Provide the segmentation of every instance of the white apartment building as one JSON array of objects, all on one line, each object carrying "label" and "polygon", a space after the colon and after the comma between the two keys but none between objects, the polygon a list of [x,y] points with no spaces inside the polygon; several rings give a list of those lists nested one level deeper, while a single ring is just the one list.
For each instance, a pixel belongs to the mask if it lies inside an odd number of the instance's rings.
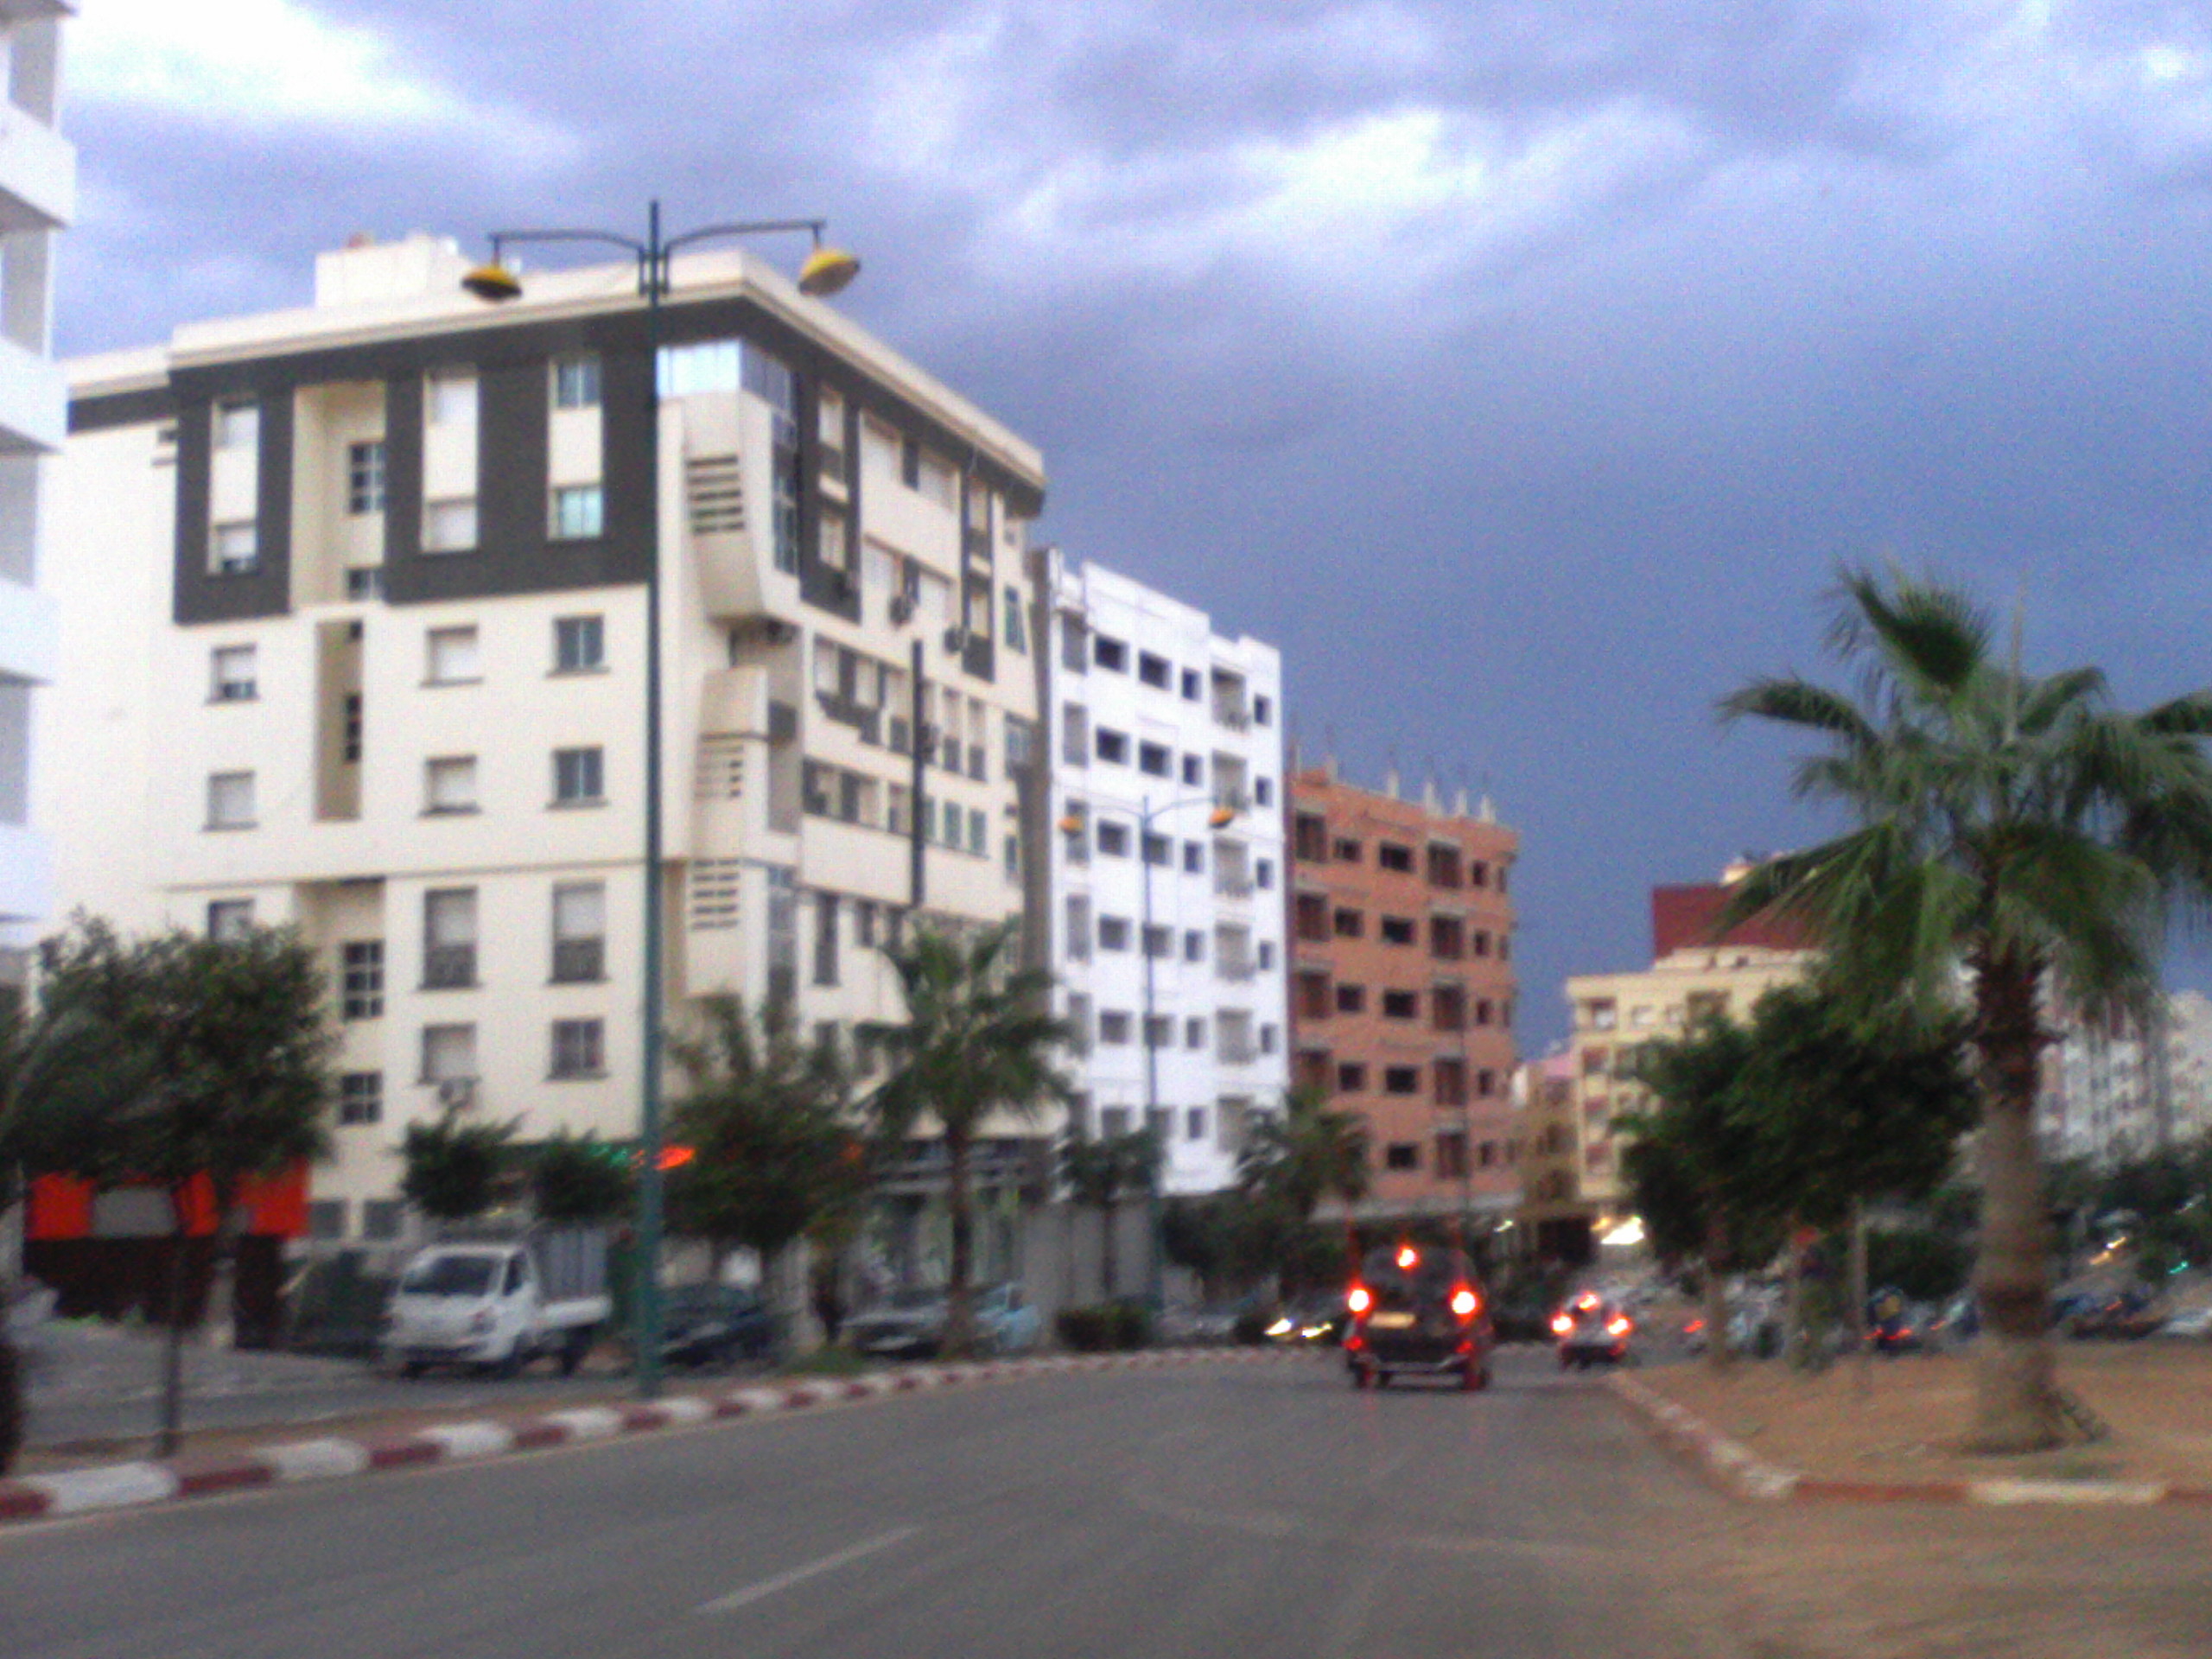
[{"label": "white apartment building", "polygon": [[75,149],[56,132],[61,21],[70,10],[57,0],[0,0],[0,43],[4,43],[7,107],[0,122],[0,982],[18,982],[35,925],[52,910],[50,852],[44,830],[31,828],[32,688],[52,681],[56,665],[57,625],[51,601],[37,589],[41,530],[39,457],[60,448],[67,426],[65,372],[49,359],[53,242],[74,212]]},{"label": "white apartment building", "polygon": [[1180,1194],[1229,1185],[1252,1113],[1278,1109],[1288,1082],[1281,668],[1278,651],[1250,638],[1217,635],[1206,614],[1088,560],[1078,565],[1048,549],[1036,556],[1049,639],[1038,657],[1053,746],[1048,929],[1059,1011],[1077,1030],[1077,1117],[1091,1135],[1154,1126],[1166,1151],[1166,1191]]},{"label": "white apartment building", "polygon": [[525,1140],[566,1129],[628,1140],[639,1116],[647,562],[657,543],[662,597],[665,940],[671,1022],[703,995],[789,994],[810,1027],[899,1017],[897,987],[878,950],[917,910],[963,925],[1001,922],[1023,912],[1020,803],[1036,704],[1023,543],[1045,485],[1034,448],[751,255],[733,250],[679,259],[664,311],[658,398],[631,267],[527,274],[520,302],[492,308],[460,289],[467,262],[452,243],[422,236],[322,255],[311,308],[181,327],[166,346],[73,364],[72,437],[49,473],[54,590],[63,611],[63,683],[38,706],[38,810],[63,836],[58,899],[132,928],[294,924],[327,963],[343,1038],[338,1156],[312,1175],[318,1236],[389,1241],[408,1227],[396,1196],[403,1126],[446,1107],[521,1123]]},{"label": "white apartment building", "polygon": [[2212,1001],[2195,990],[2167,995],[2155,1007],[2157,1030],[2102,1030],[2075,1016],[2056,1020],[2056,1040],[2044,1051],[2037,1113],[2038,1131],[2048,1155],[2109,1165],[2194,1140],[2212,1130]]}]

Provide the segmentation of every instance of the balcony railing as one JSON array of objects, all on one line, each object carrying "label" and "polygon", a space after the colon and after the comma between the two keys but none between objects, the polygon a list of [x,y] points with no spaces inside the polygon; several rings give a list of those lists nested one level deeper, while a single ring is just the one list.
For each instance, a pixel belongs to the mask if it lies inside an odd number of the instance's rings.
[{"label": "balcony railing", "polygon": [[1249,875],[1243,872],[1217,868],[1212,890],[1218,895],[1239,899],[1250,898],[1255,889]]},{"label": "balcony railing", "polygon": [[1256,969],[1251,958],[1217,957],[1216,963],[1216,976],[1219,979],[1233,982],[1249,982],[1255,978]]},{"label": "balcony railing", "polygon": [[1232,1065],[1248,1065],[1258,1058],[1258,1048],[1250,1038],[1224,1035],[1218,1039],[1217,1046],[1217,1058],[1220,1063]]},{"label": "balcony railing", "polygon": [[425,950],[423,982],[425,988],[453,988],[472,987],[476,983],[476,948],[474,944],[431,946]]},{"label": "balcony railing", "polygon": [[604,939],[601,938],[578,938],[556,940],[554,946],[552,977],[556,983],[595,982],[604,978]]}]

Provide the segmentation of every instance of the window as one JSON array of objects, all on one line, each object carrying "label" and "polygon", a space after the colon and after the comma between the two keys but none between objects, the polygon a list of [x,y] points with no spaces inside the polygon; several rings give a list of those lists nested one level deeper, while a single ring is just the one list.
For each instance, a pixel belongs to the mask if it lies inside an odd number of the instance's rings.
[{"label": "window", "polygon": [[836,986],[839,982],[839,935],[840,906],[837,895],[819,892],[814,897],[815,926],[812,966],[812,982],[818,986]]},{"label": "window", "polygon": [[474,550],[480,543],[477,502],[474,497],[437,499],[425,503],[423,550],[427,553],[446,553]]},{"label": "window", "polygon": [[474,423],[478,410],[478,384],[475,373],[468,368],[435,371],[428,377],[426,410],[429,423],[435,426]]},{"label": "window", "polygon": [[256,669],[256,647],[249,645],[215,648],[212,654],[211,698],[214,702],[253,701],[257,696]]},{"label": "window", "polygon": [[1144,950],[1146,956],[1156,959],[1167,959],[1173,957],[1175,944],[1174,930],[1170,926],[1154,924],[1145,928]]},{"label": "window", "polygon": [[1421,1091],[1421,1071],[1418,1066],[1392,1066],[1385,1068],[1383,1078],[1384,1093],[1408,1096]]},{"label": "window", "polygon": [[1065,955],[1071,961],[1084,961],[1090,958],[1091,952],[1090,906],[1089,897],[1082,894],[1070,894],[1065,900]]},{"label": "window", "polygon": [[478,809],[476,758],[469,756],[430,759],[426,764],[425,813],[435,814],[474,813]]},{"label": "window", "polygon": [[1431,995],[1433,1028],[1444,1033],[1465,1030],[1466,1023],[1466,997],[1464,987],[1455,983],[1438,986],[1433,988]]},{"label": "window", "polygon": [[1171,752],[1166,746],[1147,741],[1139,745],[1139,769],[1148,775],[1164,778],[1171,776],[1173,759]]},{"label": "window", "polygon": [[217,575],[249,574],[257,569],[257,544],[256,523],[251,520],[220,523],[213,525],[211,547],[211,571]]},{"label": "window", "polygon": [[1082,1054],[1089,1052],[1091,1042],[1090,999],[1086,994],[1070,994],[1066,1000],[1065,1020],[1070,1029],[1069,1046],[1073,1053]]},{"label": "window", "polygon": [[430,890],[424,893],[424,937],[423,986],[425,989],[470,988],[476,984],[477,896],[474,888]]},{"label": "window", "polygon": [[253,925],[253,900],[247,899],[211,901],[207,907],[207,935],[211,941],[222,942],[241,939],[251,932]]},{"label": "window", "polygon": [[1201,675],[1196,671],[1186,670],[1182,672],[1180,683],[1180,694],[1184,700],[1194,702],[1202,701],[1204,683]]},{"label": "window", "polygon": [[1138,677],[1147,685],[1165,690],[1170,688],[1173,671],[1170,664],[1164,658],[1149,652],[1140,652]]},{"label": "window", "polygon": [[1090,730],[1087,710],[1080,705],[1069,703],[1063,705],[1062,728],[1062,751],[1065,763],[1073,766],[1087,765],[1090,753]]},{"label": "window", "polygon": [[556,672],[568,673],[595,671],[605,667],[603,619],[598,615],[559,618],[555,620]]},{"label": "window", "polygon": [[606,893],[603,882],[556,884],[552,892],[552,981],[563,983],[598,982],[605,977]]},{"label": "window", "polygon": [[1337,1012],[1343,1014],[1359,1014],[1364,1011],[1364,988],[1357,985],[1338,983],[1335,988],[1335,1005]]},{"label": "window", "polygon": [[1407,1171],[1418,1170],[1420,1164],[1420,1149],[1417,1142],[1392,1142],[1385,1147],[1385,1168],[1391,1171]]},{"label": "window", "polygon": [[1327,842],[1325,819],[1315,815],[1298,814],[1293,821],[1293,849],[1294,859],[1312,862],[1324,862],[1327,857]]},{"label": "window", "polygon": [[1262,777],[1253,779],[1254,804],[1263,808],[1273,804],[1273,784],[1271,779]]},{"label": "window", "polygon": [[1204,874],[1205,868],[1205,849],[1203,843],[1196,842],[1185,842],[1182,851],[1182,868],[1187,874]]},{"label": "window", "polygon": [[592,485],[556,487],[552,493],[549,533],[556,540],[589,539],[603,534],[603,492],[601,485]]},{"label": "window", "polygon": [[1378,843],[1377,863],[1382,869],[1397,873],[1411,873],[1414,868],[1414,853],[1412,848],[1401,844],[1388,842]]},{"label": "window", "polygon": [[1027,654],[1027,641],[1021,594],[1017,588],[1007,586],[1002,589],[1002,636],[1004,643],[1011,652]]},{"label": "window", "polygon": [[465,683],[476,682],[480,677],[477,629],[474,626],[433,628],[427,634],[427,682],[432,684]]},{"label": "window", "polygon": [[1099,1041],[1102,1046],[1127,1046],[1130,1040],[1133,1017],[1127,1012],[1109,1010],[1100,1012],[1098,1021]]},{"label": "window", "polygon": [[1185,1045],[1186,1049],[1196,1051],[1203,1050],[1207,1045],[1207,1020],[1202,1017],[1192,1017],[1185,1020]]},{"label": "window", "polygon": [[571,410],[595,407],[601,403],[601,363],[596,355],[578,355],[556,359],[553,365],[554,405],[556,409]]},{"label": "window", "polygon": [[1127,765],[1129,758],[1129,741],[1126,734],[1101,727],[1096,731],[1095,749],[1096,756],[1101,761]]},{"label": "window", "polygon": [[1271,972],[1275,965],[1275,946],[1272,941],[1262,941],[1256,946],[1256,966],[1260,972]]},{"label": "window", "polygon": [[372,601],[381,597],[385,590],[382,568],[376,566],[346,568],[346,596],[348,601]]},{"label": "window", "polygon": [[1265,858],[1255,861],[1254,871],[1254,884],[1256,888],[1262,891],[1272,890],[1274,885],[1274,868],[1273,861]]},{"label": "window", "polygon": [[1255,725],[1262,727],[1269,726],[1272,717],[1272,699],[1265,695],[1255,695],[1252,701],[1252,721]]},{"label": "window", "polygon": [[1171,1048],[1174,1046],[1175,1023],[1173,1016],[1155,1015],[1147,1019],[1146,1025],[1146,1046],[1155,1050]]},{"label": "window", "polygon": [[1357,864],[1363,860],[1362,842],[1355,837],[1338,837],[1332,842],[1331,856],[1335,861]]},{"label": "window", "polygon": [[1081,674],[1087,672],[1089,660],[1088,636],[1085,626],[1079,617],[1064,616],[1061,620],[1061,665],[1068,673]]},{"label": "window", "polygon": [[1279,1038],[1278,1028],[1274,1023],[1263,1023],[1258,1028],[1258,1041],[1259,1052],[1263,1055],[1271,1055],[1276,1052]]},{"label": "window", "polygon": [[347,941],[340,945],[340,1016],[346,1020],[378,1018],[383,1014],[384,947],[382,940]]},{"label": "window", "polygon": [[1466,1064],[1463,1058],[1448,1057],[1437,1058],[1433,1065],[1433,1101],[1436,1105],[1446,1107],[1463,1106],[1467,1103],[1466,1078]]},{"label": "window", "polygon": [[877,944],[878,905],[873,900],[856,900],[855,906],[855,938],[856,944],[864,948],[874,948]]},{"label": "window", "polygon": [[1363,917],[1362,912],[1355,909],[1339,908],[1333,913],[1333,932],[1337,938],[1357,938],[1363,936]]},{"label": "window", "polygon": [[365,1199],[362,1206],[362,1239],[371,1243],[389,1243],[397,1240],[404,1230],[406,1205],[403,1199]]},{"label": "window", "polygon": [[1102,819],[1097,825],[1096,836],[1098,849],[1102,855],[1125,857],[1128,855],[1130,844],[1130,833],[1127,825],[1109,820]]},{"label": "window", "polygon": [[1300,893],[1295,897],[1294,907],[1294,930],[1297,939],[1308,942],[1325,942],[1332,936],[1329,909],[1325,898],[1319,894]]},{"label": "window", "polygon": [[1367,1070],[1364,1064],[1348,1062],[1339,1064],[1337,1069],[1337,1090],[1342,1093],[1357,1093],[1363,1091],[1367,1085]]},{"label": "window", "polygon": [[1147,865],[1162,868],[1169,867],[1173,855],[1173,842],[1170,837],[1148,832],[1142,836],[1142,860]]},{"label": "window", "polygon": [[1094,660],[1101,669],[1126,673],[1128,666],[1128,647],[1124,642],[1099,634],[1094,638]]},{"label": "window", "polygon": [[1417,942],[1417,928],[1414,920],[1407,918],[1384,917],[1381,923],[1381,938],[1384,943],[1400,945],[1412,945]]},{"label": "window", "polygon": [[1385,990],[1382,999],[1383,1017],[1393,1020],[1411,1020],[1419,1018],[1420,996],[1417,992],[1408,990]]},{"label": "window", "polygon": [[1181,772],[1182,780],[1185,785],[1194,787],[1204,787],[1204,761],[1202,757],[1196,755],[1185,755],[1182,761]]},{"label": "window", "polygon": [[1205,961],[1206,947],[1206,936],[1203,930],[1189,930],[1185,932],[1183,941],[1183,958],[1186,963],[1198,963]]},{"label": "window", "polygon": [[1447,845],[1431,844],[1427,850],[1427,877],[1431,885],[1446,889],[1459,889],[1462,885],[1462,868],[1459,849]]},{"label": "window", "polygon": [[1208,1116],[1206,1109],[1202,1107],[1185,1108],[1185,1139],[1194,1142],[1202,1142],[1206,1137]]},{"label": "window", "polygon": [[1127,951],[1130,947],[1131,925],[1127,918],[1116,917],[1102,917],[1098,919],[1097,936],[1099,949],[1107,951]]},{"label": "window", "polygon": [[982,809],[970,808],[968,811],[968,849],[973,855],[988,856],[988,816]]},{"label": "window", "polygon": [[1432,956],[1440,960],[1459,960],[1465,955],[1465,927],[1461,918],[1454,916],[1433,915],[1430,918],[1430,951]]},{"label": "window", "polygon": [[340,1078],[338,1121],[341,1126],[365,1126],[378,1123],[382,1118],[382,1074],[377,1071],[343,1073]]},{"label": "window", "polygon": [[596,1018],[555,1020],[551,1027],[551,1058],[550,1075],[554,1079],[588,1078],[605,1075],[604,1022]]},{"label": "window", "polygon": [[602,750],[596,747],[555,750],[554,754],[554,804],[569,805],[598,804],[604,800]]},{"label": "window", "polygon": [[215,422],[215,443],[217,448],[226,449],[251,448],[257,445],[259,410],[257,403],[241,401],[225,403],[219,406]]},{"label": "window", "polygon": [[435,1084],[473,1082],[476,1077],[476,1029],[473,1023],[424,1026],[422,1033],[422,1075],[423,1082]]},{"label": "window", "polygon": [[382,512],[385,505],[385,443],[381,440],[352,442],[347,448],[347,510],[350,515],[358,516]]},{"label": "window", "polygon": [[214,773],[208,779],[207,829],[225,830],[252,827],[255,822],[255,775],[251,771]]}]

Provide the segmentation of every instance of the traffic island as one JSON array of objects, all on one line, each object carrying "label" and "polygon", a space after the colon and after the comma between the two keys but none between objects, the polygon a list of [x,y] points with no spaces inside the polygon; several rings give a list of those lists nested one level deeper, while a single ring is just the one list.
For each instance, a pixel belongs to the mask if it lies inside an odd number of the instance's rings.
[{"label": "traffic island", "polygon": [[269,1431],[218,1431],[195,1437],[188,1453],[173,1460],[126,1459],[71,1468],[37,1471],[0,1481],[0,1524],[143,1507],[253,1489],[341,1479],[437,1464],[498,1459],[530,1452],[752,1416],[772,1415],[978,1384],[1086,1373],[1283,1357],[1288,1351],[1245,1348],[1154,1350],[1096,1356],[1054,1356],[878,1370],[855,1376],[781,1379],[711,1391],[680,1392],[651,1402],[608,1398],[550,1410],[530,1408],[480,1413],[461,1421],[399,1412],[356,1421],[350,1432],[291,1440],[273,1439]]},{"label": "traffic island", "polygon": [[1699,1363],[1660,1367],[1611,1378],[1614,1391],[1655,1433],[1736,1496],[1759,1500],[2015,1503],[2212,1503],[2212,1346],[2152,1342],[2063,1346],[2059,1381],[2106,1436],[2024,1457],[1976,1457],[1961,1445],[1971,1412],[1971,1357],[1959,1353],[1905,1355],[1873,1362],[1864,1378],[1849,1361],[1814,1374],[1796,1373],[1777,1362],[1739,1362],[1723,1374]]}]

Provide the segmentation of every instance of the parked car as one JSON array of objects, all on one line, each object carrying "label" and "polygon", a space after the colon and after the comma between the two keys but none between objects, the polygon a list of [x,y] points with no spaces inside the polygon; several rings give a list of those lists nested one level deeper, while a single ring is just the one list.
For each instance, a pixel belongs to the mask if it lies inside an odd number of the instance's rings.
[{"label": "parked car", "polygon": [[912,1287],[892,1292],[884,1301],[847,1319],[840,1333],[844,1342],[860,1353],[882,1357],[916,1358],[932,1357],[941,1345],[947,1311],[944,1292],[936,1288]]},{"label": "parked car", "polygon": [[2144,1292],[2132,1288],[2107,1294],[2074,1311],[2063,1326],[2067,1335],[2080,1339],[2139,1339],[2157,1331],[2164,1321],[2152,1310],[2152,1299]]},{"label": "parked car", "polygon": [[1044,1331],[1040,1314],[1027,1302],[1020,1285],[1005,1284],[979,1288],[975,1294],[973,1309],[979,1349],[987,1353],[997,1355],[1025,1353],[1039,1346]]},{"label": "parked car", "polygon": [[1894,1287],[1885,1287],[1871,1293],[1867,1306],[1868,1341],[1877,1353],[1887,1356],[1919,1351],[1925,1345],[1925,1317]]},{"label": "parked car", "polygon": [[1334,1344],[1340,1340],[1350,1318],[1344,1295],[1333,1290],[1309,1293],[1291,1301],[1266,1328],[1268,1340],[1283,1345]]},{"label": "parked car", "polygon": [[755,1291],[737,1287],[711,1284],[680,1287],[669,1292],[664,1304],[662,1353],[664,1365],[684,1369],[711,1369],[730,1366],[741,1359],[764,1359],[773,1345],[774,1322]]},{"label": "parked car", "polygon": [[574,1372],[613,1311],[607,1275],[607,1234],[602,1228],[538,1230],[519,1236],[435,1244],[419,1252],[403,1272],[387,1313],[383,1347],[386,1361],[411,1378],[434,1364],[461,1365],[511,1376],[537,1357],[553,1356],[564,1376]]},{"label": "parked car", "polygon": [[2160,1336],[2189,1340],[2204,1340],[2212,1338],[2212,1303],[2174,1313],[2159,1325],[2158,1332]]},{"label": "parked car", "polygon": [[1491,1355],[1496,1341],[1486,1294],[1469,1258],[1461,1251],[1407,1243],[1372,1250],[1362,1263],[1359,1274],[1342,1300],[1350,1319],[1342,1341],[1354,1387],[1387,1386],[1396,1375],[1427,1375],[1454,1379],[1464,1391],[1486,1389],[1491,1381]]},{"label": "parked car", "polygon": [[1218,1345],[1234,1342],[1239,1317],[1248,1311],[1243,1304],[1170,1309],[1163,1313],[1158,1325],[1159,1340],[1170,1345]]}]

